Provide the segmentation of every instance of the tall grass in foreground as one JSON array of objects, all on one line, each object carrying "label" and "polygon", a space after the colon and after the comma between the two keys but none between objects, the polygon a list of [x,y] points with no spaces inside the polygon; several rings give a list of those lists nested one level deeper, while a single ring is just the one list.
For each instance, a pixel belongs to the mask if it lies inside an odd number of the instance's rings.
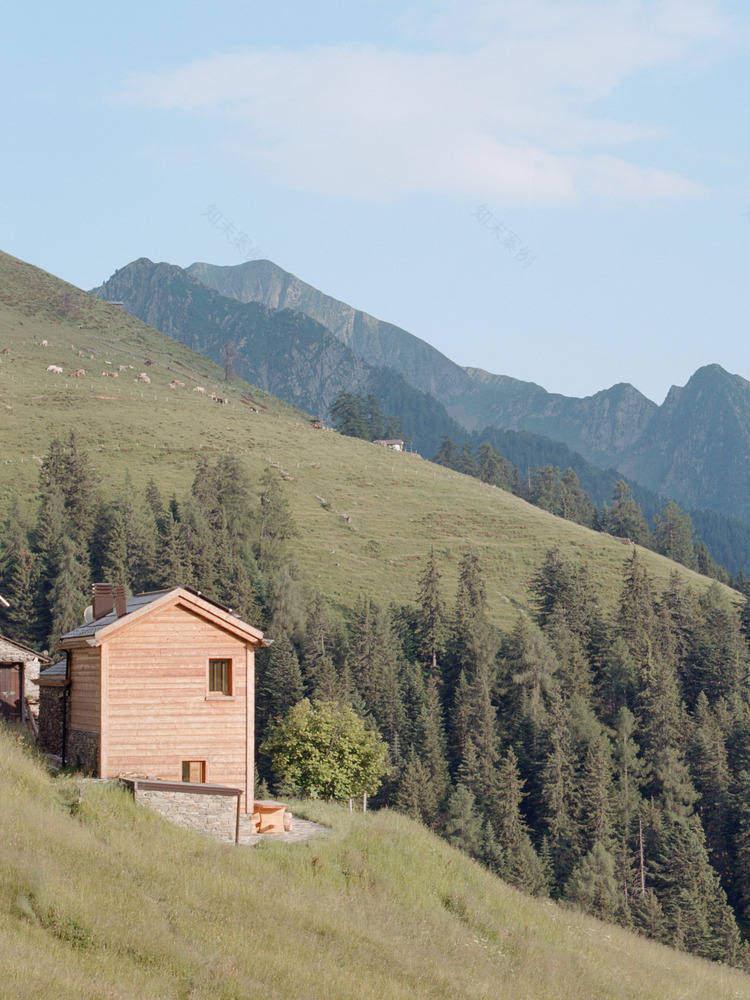
[{"label": "tall grass in foreground", "polygon": [[13,737],[0,726],[0,995],[11,1000],[54,996],[56,1000],[254,998],[439,998],[472,997],[597,1000],[604,998],[723,998],[750,997],[750,977],[669,950],[552,904],[522,896],[410,820],[386,811],[363,816],[317,802],[296,807],[332,827],[332,834],[295,846],[268,841],[255,848],[233,848],[173,827],[133,803],[126,792],[107,784],[82,783],[73,777],[49,778]]}]

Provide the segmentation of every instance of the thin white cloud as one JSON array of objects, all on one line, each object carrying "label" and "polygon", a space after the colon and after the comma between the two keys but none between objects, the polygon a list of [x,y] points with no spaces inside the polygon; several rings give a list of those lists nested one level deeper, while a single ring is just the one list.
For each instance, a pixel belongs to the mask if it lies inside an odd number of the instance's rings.
[{"label": "thin white cloud", "polygon": [[617,198],[683,198],[700,194],[700,187],[676,172],[633,164],[621,150],[625,145],[658,139],[660,131],[649,123],[614,121],[596,116],[595,105],[642,70],[681,65],[728,36],[730,25],[710,0],[445,0],[427,5],[421,21],[423,52],[352,45],[320,46],[301,53],[278,49],[213,55],[171,71],[133,75],[117,98],[118,102],[198,115],[225,122],[223,149],[280,183],[295,189],[379,200],[410,191],[445,192],[543,204],[571,201],[591,194]]}]

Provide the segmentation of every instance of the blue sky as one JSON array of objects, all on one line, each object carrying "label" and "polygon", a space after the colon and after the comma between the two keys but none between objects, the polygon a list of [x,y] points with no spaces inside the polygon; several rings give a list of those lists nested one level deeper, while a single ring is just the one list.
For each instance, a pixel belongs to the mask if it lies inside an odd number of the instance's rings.
[{"label": "blue sky", "polygon": [[264,3],[56,4],[31,2],[5,13],[0,64],[3,92],[0,248],[87,289],[139,256],[186,266],[196,261],[230,265],[263,255],[322,290],[420,336],[459,363],[539,383],[551,391],[580,396],[626,381],[657,402],[704,364],[715,362],[750,379],[750,137],[746,109],[750,87],[750,11],[738,3],[706,0],[366,0]]}]

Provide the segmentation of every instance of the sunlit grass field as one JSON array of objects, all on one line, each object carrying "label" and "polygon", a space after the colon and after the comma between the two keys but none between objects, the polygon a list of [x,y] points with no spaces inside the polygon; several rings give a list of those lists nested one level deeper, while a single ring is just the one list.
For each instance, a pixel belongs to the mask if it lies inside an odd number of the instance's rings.
[{"label": "sunlit grass field", "polygon": [[294,804],[295,811],[331,827],[331,833],[298,845],[266,842],[254,848],[228,846],[172,826],[133,802],[128,793],[111,784],[84,782],[75,777],[50,778],[22,747],[20,736],[0,726],[0,991],[4,1000],[135,1000],[243,1000],[247,998],[362,998],[496,998],[500,1000],[603,1000],[611,998],[719,1000],[750,996],[750,977],[674,952],[546,901],[527,899],[412,821],[388,811],[363,815],[320,803]]},{"label": "sunlit grass field", "polygon": [[[520,610],[530,610],[528,583],[550,547],[558,545],[565,556],[587,562],[597,595],[605,606],[616,599],[632,546],[557,518],[501,490],[407,454],[313,428],[307,416],[238,379],[226,385],[223,371],[210,361],[117,309],[9,256],[0,254],[0,352],[0,396],[0,517],[14,491],[24,499],[29,516],[33,514],[40,462],[54,436],[66,439],[72,429],[97,470],[106,493],[121,487],[127,472],[140,489],[153,476],[165,497],[187,493],[200,455],[236,454],[256,481],[269,463],[277,466],[299,530],[294,551],[307,580],[347,613],[363,592],[382,604],[413,602],[430,547],[436,550],[447,601],[453,600],[460,558],[470,547],[479,554],[485,575],[491,616],[497,625],[510,630]],[[638,550],[659,590],[676,565],[648,551]],[[226,406],[210,401],[210,391],[227,399]],[[679,567],[700,588],[706,581]],[[140,371],[149,374],[150,384],[135,381]],[[63,375],[45,371],[50,364],[63,368]],[[184,388],[168,388],[174,378],[186,383]],[[72,377],[77,368],[86,368],[87,376]],[[118,371],[118,378],[101,376],[103,371]],[[207,389],[207,395],[194,392],[196,385]]]}]

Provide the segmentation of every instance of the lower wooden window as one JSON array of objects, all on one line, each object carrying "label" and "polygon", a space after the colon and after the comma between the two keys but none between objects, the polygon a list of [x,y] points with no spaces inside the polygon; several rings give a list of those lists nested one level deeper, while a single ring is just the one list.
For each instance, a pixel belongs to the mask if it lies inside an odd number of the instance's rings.
[{"label": "lower wooden window", "polygon": [[210,693],[215,693],[227,695],[231,695],[231,660],[227,659],[209,659],[209,683],[208,688]]},{"label": "lower wooden window", "polygon": [[201,760],[189,760],[182,762],[182,781],[193,783],[205,783],[206,762]]}]

